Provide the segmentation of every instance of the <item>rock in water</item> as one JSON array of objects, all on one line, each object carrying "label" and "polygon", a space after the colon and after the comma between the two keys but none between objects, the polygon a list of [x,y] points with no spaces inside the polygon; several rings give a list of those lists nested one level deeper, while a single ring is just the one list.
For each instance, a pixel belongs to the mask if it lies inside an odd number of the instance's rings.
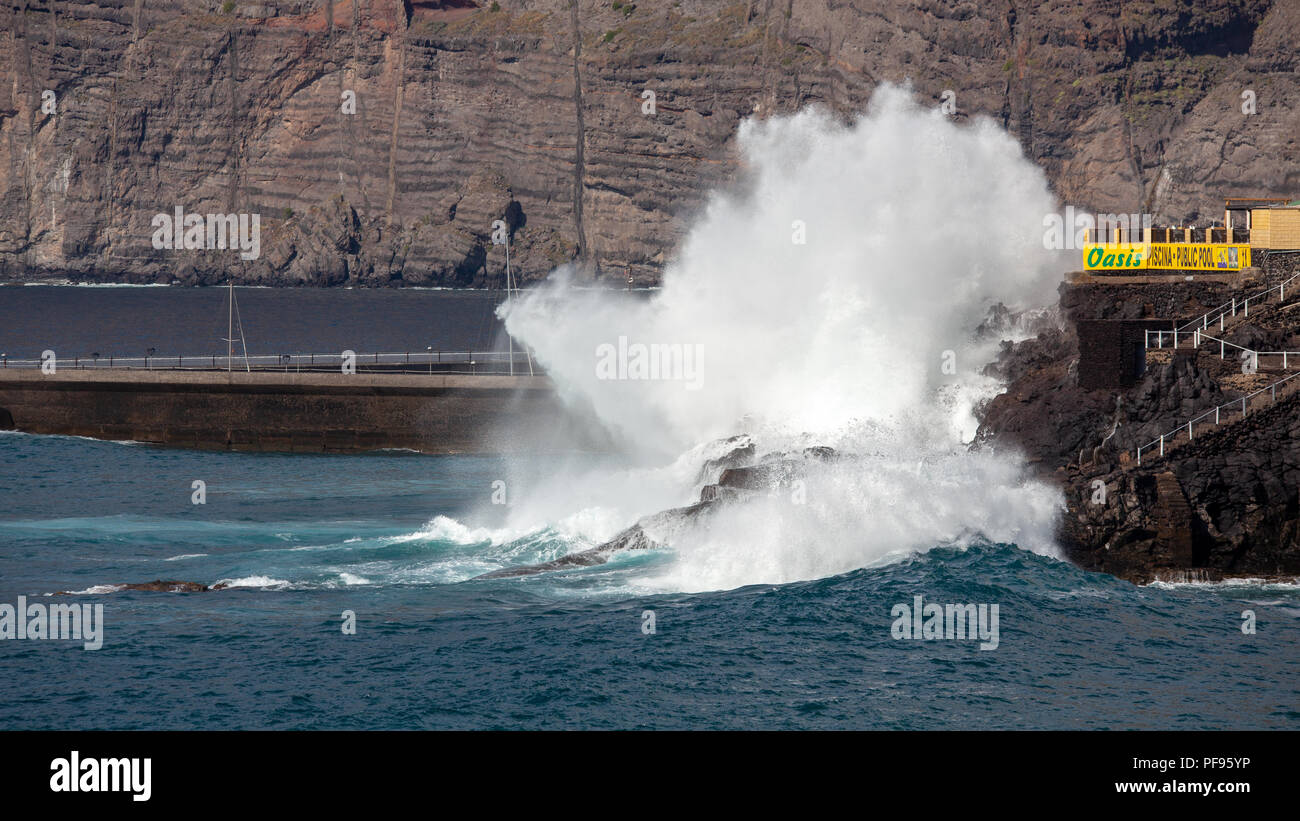
[{"label": "rock in water", "polygon": [[478,579],[509,578],[606,563],[614,553],[627,550],[641,550],[668,547],[672,531],[687,522],[710,514],[717,506],[730,500],[789,487],[792,482],[805,475],[810,463],[825,463],[841,457],[831,448],[823,446],[810,447],[795,456],[785,453],[768,453],[755,460],[755,444],[746,436],[737,436],[723,442],[735,446],[721,457],[707,461],[700,472],[700,482],[717,473],[716,483],[702,486],[699,501],[689,506],[662,511],[643,518],[608,541],[596,547],[543,563],[505,568],[474,577]]},{"label": "rock in water", "polygon": [[[225,585],[209,586],[195,582],[175,580],[155,580],[150,582],[113,585],[113,592],[120,592],[126,590],[131,590],[152,592],[191,593],[222,589]],[[60,591],[54,595],[76,595],[69,591]]]}]

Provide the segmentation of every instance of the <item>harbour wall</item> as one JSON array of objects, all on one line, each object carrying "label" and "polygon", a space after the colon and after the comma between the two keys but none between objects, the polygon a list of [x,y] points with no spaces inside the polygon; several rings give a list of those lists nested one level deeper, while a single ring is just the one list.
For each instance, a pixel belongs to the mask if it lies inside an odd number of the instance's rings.
[{"label": "harbour wall", "polygon": [[69,369],[46,375],[36,369],[0,369],[0,427],[33,433],[69,435],[215,450],[306,452],[355,452],[388,448],[405,448],[430,453],[501,453],[539,451],[572,446],[579,432],[546,377],[497,375],[255,372]]}]

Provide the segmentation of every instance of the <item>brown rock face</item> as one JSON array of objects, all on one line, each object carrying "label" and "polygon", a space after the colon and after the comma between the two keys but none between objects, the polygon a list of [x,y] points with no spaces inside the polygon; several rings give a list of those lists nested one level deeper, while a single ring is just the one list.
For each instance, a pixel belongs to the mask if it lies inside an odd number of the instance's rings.
[{"label": "brown rock face", "polygon": [[[1180,447],[1174,457],[1144,470],[1114,470],[1069,479],[1065,487],[1069,511],[1063,521],[1062,542],[1070,558],[1081,566],[1112,573],[1138,582],[1168,577],[1171,570],[1201,570],[1213,578],[1232,575],[1293,577],[1300,572],[1300,513],[1297,508],[1296,437],[1300,424],[1295,421],[1298,397],[1294,396]],[[1096,481],[1103,484],[1108,492],[1098,501]]]},{"label": "brown rock face", "polygon": [[[384,285],[501,285],[505,253],[489,241],[494,219],[513,231],[512,262],[525,282],[576,259],[588,275],[653,282],[707,191],[738,172],[732,141],[739,120],[821,104],[845,116],[859,112],[878,83],[910,81],[922,100],[953,90],[959,119],[988,114],[1015,135],[1068,202],[1102,212],[1146,211],[1171,221],[1218,214],[1222,196],[1276,196],[1300,189],[1300,91],[1295,44],[1300,41],[1300,6],[1289,0],[1198,0],[1185,4],[1138,0],[1072,4],[890,0],[863,5],[822,0],[658,1],[616,4],[594,0],[424,0],[7,0],[0,13],[0,277],[70,276],[92,280]],[[247,262],[227,251],[175,253],[153,249],[151,219],[178,206],[195,213],[260,213],[262,254]],[[1243,114],[1249,91],[1257,113]]]},{"label": "brown rock face", "polygon": [[[1005,348],[989,371],[1008,380],[1008,389],[985,407],[979,434],[980,445],[1020,450],[1043,477],[1051,477],[1061,486],[1067,506],[1058,537],[1069,559],[1083,567],[1106,572],[1137,582],[1210,580],[1230,576],[1294,576],[1300,573],[1300,462],[1300,392],[1293,383],[1273,384],[1290,373],[1273,364],[1246,375],[1236,358],[1221,359],[1215,345],[1145,352],[1145,370],[1134,385],[1092,388],[1083,382],[1080,337],[1094,320],[1131,319],[1147,310],[1183,320],[1200,315],[1220,298],[1244,298],[1259,286],[1233,290],[1222,284],[1182,283],[1175,284],[1062,286],[1063,327]],[[1300,303],[1289,293],[1285,302],[1267,302],[1222,332],[1233,339],[1290,342],[1300,331]],[[1136,448],[1145,448],[1141,464],[1135,459]],[[1185,426],[1196,418],[1194,432]]]}]

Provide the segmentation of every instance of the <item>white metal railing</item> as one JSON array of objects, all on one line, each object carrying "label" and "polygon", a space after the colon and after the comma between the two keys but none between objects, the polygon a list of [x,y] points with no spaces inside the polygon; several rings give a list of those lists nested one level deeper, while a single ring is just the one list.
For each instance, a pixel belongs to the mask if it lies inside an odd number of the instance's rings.
[{"label": "white metal railing", "polygon": [[[40,368],[53,361],[56,370],[64,369],[231,370],[292,371],[322,371],[341,370],[346,358],[343,353],[318,354],[234,355],[117,357],[98,355],[44,359],[16,359],[0,354],[0,368]],[[379,370],[387,372],[447,372],[492,373],[507,372],[513,366],[531,370],[532,364],[529,351],[489,351],[485,352],[441,351],[427,349],[423,351],[352,354],[350,360],[358,370]]]},{"label": "white metal railing", "polygon": [[1204,331],[1217,321],[1220,331],[1224,330],[1225,320],[1229,317],[1235,317],[1239,311],[1248,318],[1251,303],[1266,300],[1276,291],[1279,301],[1284,301],[1287,289],[1296,290],[1300,285],[1293,285],[1300,277],[1299,272],[1275,286],[1271,286],[1265,290],[1244,299],[1236,297],[1207,312],[1203,316],[1175,329],[1171,332],[1161,331],[1159,341],[1163,342],[1163,334],[1173,333],[1176,348],[1179,334],[1185,334],[1198,327]]},{"label": "white metal railing", "polygon": [[[1160,330],[1154,331],[1146,329],[1144,339],[1144,348],[1148,350],[1152,349],[1150,339],[1152,335],[1157,336],[1157,342],[1156,349],[1163,349],[1166,335],[1171,335],[1173,344],[1170,347],[1178,348],[1179,335],[1180,331],[1176,329],[1170,331]],[[1183,339],[1187,337],[1187,333],[1183,333]]]},{"label": "white metal railing", "polygon": [[[1278,387],[1290,382],[1300,376],[1299,372],[1285,377],[1256,391],[1215,407],[1177,427],[1146,444],[1138,447],[1136,451],[1137,465],[1142,465],[1142,452],[1158,447],[1158,457],[1164,457],[1167,440],[1174,441],[1181,433],[1186,432],[1188,441],[1194,440],[1194,426],[1212,416],[1216,426],[1220,424],[1223,411],[1238,414],[1237,420],[1244,418],[1248,413],[1250,400],[1268,391],[1271,402],[1276,402]],[[1300,382],[1294,382],[1286,387],[1300,386]]]},{"label": "white metal railing", "polygon": [[[1192,347],[1197,348],[1207,340],[1219,343],[1221,360],[1226,358],[1226,349],[1232,348],[1251,355],[1253,365],[1257,370],[1260,357],[1280,357],[1282,370],[1289,370],[1289,362],[1294,361],[1300,361],[1300,351],[1295,352],[1287,351],[1260,351],[1242,346],[1211,335],[1199,329],[1194,329],[1190,336],[1193,340]],[[1145,348],[1151,349],[1149,341],[1151,335],[1156,335],[1158,339],[1155,349],[1159,350],[1164,347],[1164,335],[1175,332],[1146,330]]]},{"label": "white metal railing", "polygon": [[1226,349],[1232,348],[1250,355],[1253,367],[1257,370],[1259,366],[1260,357],[1280,357],[1282,370],[1289,370],[1289,362],[1294,361],[1300,361],[1300,352],[1276,351],[1260,351],[1244,347],[1210,335],[1200,331],[1195,331],[1197,348],[1205,340],[1219,343],[1221,360],[1226,358]]}]

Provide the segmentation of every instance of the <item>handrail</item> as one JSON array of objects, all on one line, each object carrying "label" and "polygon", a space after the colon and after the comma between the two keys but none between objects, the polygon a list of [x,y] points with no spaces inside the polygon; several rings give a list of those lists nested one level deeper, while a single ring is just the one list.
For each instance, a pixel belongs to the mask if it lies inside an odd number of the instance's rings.
[{"label": "handrail", "polygon": [[1225,316],[1229,315],[1229,309],[1232,316],[1236,316],[1236,310],[1239,305],[1244,308],[1247,317],[1250,301],[1270,295],[1274,289],[1279,291],[1279,301],[1285,301],[1285,287],[1294,281],[1300,278],[1299,272],[1275,286],[1270,286],[1264,290],[1247,298],[1240,303],[1237,297],[1213,309],[1205,314],[1199,319],[1194,320],[1176,329],[1177,332],[1185,332],[1199,324],[1202,329],[1209,328],[1210,315],[1219,312],[1215,318],[1220,324],[1220,330],[1222,330],[1222,322]]},{"label": "handrail", "polygon": [[1175,437],[1186,429],[1189,442],[1194,436],[1194,425],[1213,414],[1216,425],[1220,424],[1220,415],[1222,410],[1231,407],[1234,411],[1237,404],[1241,405],[1240,418],[1247,416],[1249,400],[1267,391],[1271,393],[1271,401],[1276,402],[1277,387],[1300,376],[1300,372],[1297,372],[1246,395],[1215,407],[1177,427],[1146,444],[1138,447],[1136,451],[1137,465],[1142,465],[1142,451],[1159,445],[1159,457],[1164,457],[1165,439]]},{"label": "handrail", "polygon": [[[45,359],[18,359],[0,356],[0,368],[40,368],[51,360],[57,368],[86,369],[211,370],[237,368],[247,362],[251,368],[281,370],[332,370],[341,368],[346,357],[341,353],[334,353],[233,356],[223,355],[195,355],[124,357],[111,356],[69,357]],[[432,369],[436,366],[468,365],[475,369],[480,365],[488,366],[528,361],[528,351],[426,351],[354,353],[351,359],[358,369],[368,366],[384,366],[383,370]]]},{"label": "handrail", "polygon": [[[1226,348],[1230,347],[1252,355],[1254,364],[1258,366],[1259,356],[1282,356],[1282,366],[1284,370],[1289,370],[1289,363],[1292,357],[1300,357],[1300,351],[1260,351],[1242,346],[1211,335],[1200,329],[1194,329],[1192,333],[1193,343],[1193,348],[1197,348],[1206,340],[1220,343],[1220,359],[1226,358]],[[1150,335],[1156,334],[1158,338],[1157,350],[1163,349],[1163,335],[1170,332],[1161,330],[1153,331],[1147,329],[1145,333],[1145,347],[1150,350],[1149,339]]]},{"label": "handrail", "polygon": [[1261,351],[1238,345],[1197,330],[1198,347],[1200,340],[1211,340],[1220,344],[1220,359],[1225,358],[1226,348],[1231,347],[1252,355],[1253,363],[1257,368],[1259,357],[1264,356],[1281,356],[1283,360],[1282,364],[1283,370],[1289,370],[1289,362],[1291,357],[1300,357],[1300,352],[1292,351]]}]

